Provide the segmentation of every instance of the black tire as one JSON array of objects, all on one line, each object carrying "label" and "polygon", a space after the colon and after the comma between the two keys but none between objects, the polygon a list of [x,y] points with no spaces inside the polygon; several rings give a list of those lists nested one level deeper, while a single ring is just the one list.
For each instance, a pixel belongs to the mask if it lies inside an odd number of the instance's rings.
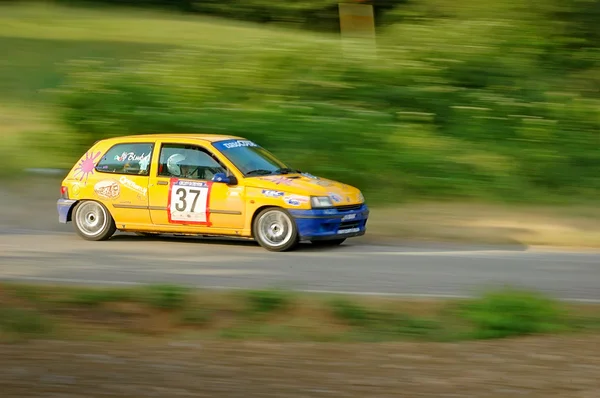
[{"label": "black tire", "polygon": [[[254,239],[265,249],[274,252],[281,252],[293,250],[299,244],[299,237],[296,223],[289,213],[284,209],[275,207],[271,207],[263,210],[256,216],[253,222],[252,229]],[[278,242],[272,239],[278,237],[282,234],[284,235],[282,240]],[[272,222],[268,218],[273,218]]]},{"label": "black tire", "polygon": [[98,202],[92,201],[82,201],[77,204],[74,210],[72,219],[75,230],[79,236],[86,240],[93,241],[102,241],[110,239],[117,230],[113,217],[105,206]]},{"label": "black tire", "polygon": [[341,238],[343,239],[323,240],[319,240],[311,241],[312,244],[316,246],[327,247],[339,246],[340,245],[347,239],[345,238]]}]

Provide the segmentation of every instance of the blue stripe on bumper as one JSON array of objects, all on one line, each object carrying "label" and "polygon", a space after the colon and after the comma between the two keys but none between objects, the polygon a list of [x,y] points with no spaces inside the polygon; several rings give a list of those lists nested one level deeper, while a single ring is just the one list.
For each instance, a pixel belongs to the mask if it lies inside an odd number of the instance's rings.
[{"label": "blue stripe on bumper", "polygon": [[338,239],[364,235],[366,231],[366,225],[370,211],[366,205],[362,205],[359,209],[346,211],[341,211],[337,209],[311,210],[289,210],[290,214],[294,217],[299,233],[301,240],[315,240]]},{"label": "blue stripe on bumper", "polygon": [[61,199],[60,198],[57,202],[57,207],[59,218],[59,222],[65,224],[69,221],[70,221],[70,213],[72,208],[76,202],[75,200]]}]

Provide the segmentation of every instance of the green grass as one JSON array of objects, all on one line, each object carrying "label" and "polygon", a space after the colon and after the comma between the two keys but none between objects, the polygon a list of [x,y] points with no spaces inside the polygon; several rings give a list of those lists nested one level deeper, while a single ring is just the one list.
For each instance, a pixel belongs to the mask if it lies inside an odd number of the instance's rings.
[{"label": "green grass", "polygon": [[126,289],[47,286],[14,284],[1,284],[0,309],[0,333],[13,338],[51,337],[54,332],[63,337],[74,336],[78,338],[91,339],[106,335],[168,337],[195,334],[200,338],[246,339],[253,340],[368,342],[410,340],[415,341],[452,341],[502,338],[535,335],[585,332],[594,333],[600,331],[600,311],[597,306],[567,305],[534,292],[506,288],[489,292],[469,300],[422,301],[305,294],[277,289],[236,292],[213,292],[191,289],[175,285],[151,285]]},{"label": "green grass", "polygon": [[[376,56],[362,48],[341,48],[338,36],[165,12],[102,8],[73,8],[34,4],[3,5],[0,14],[0,44],[7,54],[0,66],[0,103],[34,112],[37,108],[49,114],[47,125],[23,115],[10,129],[19,132],[19,139],[3,133],[0,155],[6,165],[72,165],[89,144],[102,137],[133,133],[199,131],[239,134],[260,142],[298,168],[361,187],[371,204],[394,204],[411,201],[462,201],[563,204],[588,203],[596,198],[600,189],[597,143],[599,96],[587,87],[595,82],[599,65],[595,51],[565,53],[568,32],[556,28],[563,23],[545,7],[532,7],[508,0],[489,5],[466,0],[444,6],[435,0],[404,6],[397,11],[412,16],[379,32]],[[90,59],[102,59],[105,64],[80,63]]]},{"label": "green grass", "polygon": [[39,312],[34,310],[17,308],[4,308],[0,307],[0,332],[4,333],[11,337],[24,338],[46,336],[53,331],[54,326],[52,321],[48,317],[44,316]]},{"label": "green grass", "polygon": [[117,61],[128,58],[151,59],[153,53],[160,53],[175,48],[175,46],[141,43],[116,42],[92,40],[87,40],[83,37],[76,40],[18,37],[8,37],[0,35],[0,47],[3,51],[4,62],[0,64],[0,103],[17,103],[42,106],[53,101],[53,90],[65,83],[65,63],[74,59],[99,59]]},{"label": "green grass", "polygon": [[274,289],[272,290],[262,290],[250,291],[244,296],[248,303],[248,310],[253,313],[269,313],[283,310],[292,303],[292,298],[289,292]]},{"label": "green grass", "polygon": [[557,303],[535,292],[510,289],[488,292],[478,300],[465,304],[462,308],[461,317],[472,323],[476,338],[489,338],[508,337],[532,334],[562,331],[568,328],[567,318]]}]

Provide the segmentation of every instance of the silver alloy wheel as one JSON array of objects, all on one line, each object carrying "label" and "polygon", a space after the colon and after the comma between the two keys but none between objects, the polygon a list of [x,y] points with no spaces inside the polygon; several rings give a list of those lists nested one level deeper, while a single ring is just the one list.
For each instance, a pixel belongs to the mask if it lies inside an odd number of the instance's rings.
[{"label": "silver alloy wheel", "polygon": [[290,240],[293,234],[293,229],[292,222],[286,214],[277,210],[272,210],[263,214],[258,221],[258,229],[257,231],[261,239],[269,245],[273,247],[278,247],[286,245]]},{"label": "silver alloy wheel", "polygon": [[77,211],[76,217],[76,221],[80,231],[85,235],[89,237],[94,237],[101,234],[107,227],[109,219],[105,210],[102,206],[95,202],[90,201],[81,204]]}]

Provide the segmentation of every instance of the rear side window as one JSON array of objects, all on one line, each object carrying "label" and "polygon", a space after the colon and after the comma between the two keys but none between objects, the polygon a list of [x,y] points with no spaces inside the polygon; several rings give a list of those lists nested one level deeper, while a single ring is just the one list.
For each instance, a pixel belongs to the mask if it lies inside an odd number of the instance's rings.
[{"label": "rear side window", "polygon": [[154,145],[147,143],[126,143],[116,145],[109,150],[102,158],[96,167],[97,172],[120,174],[149,176],[151,158]]}]

